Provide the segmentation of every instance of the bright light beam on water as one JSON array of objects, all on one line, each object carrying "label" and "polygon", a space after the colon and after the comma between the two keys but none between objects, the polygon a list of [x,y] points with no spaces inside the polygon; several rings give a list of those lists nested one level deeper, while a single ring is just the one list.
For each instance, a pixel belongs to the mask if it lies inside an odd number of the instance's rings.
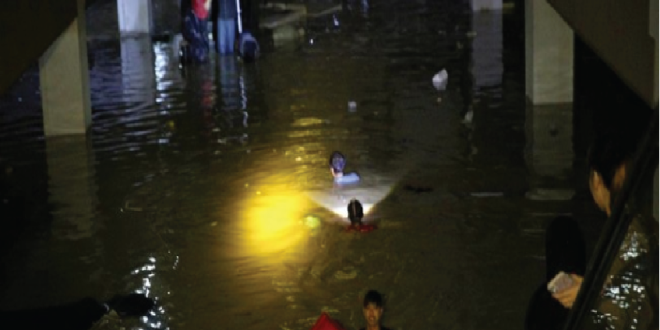
[{"label": "bright light beam on water", "polygon": [[360,183],[354,185],[336,186],[332,188],[311,191],[307,194],[311,200],[329,210],[339,217],[335,220],[344,223],[349,223],[347,207],[351,199],[354,198],[360,201],[363,207],[363,212],[365,216],[365,221],[369,222],[369,217],[375,206],[387,197],[390,193],[395,185],[396,181],[374,175],[364,176]]}]

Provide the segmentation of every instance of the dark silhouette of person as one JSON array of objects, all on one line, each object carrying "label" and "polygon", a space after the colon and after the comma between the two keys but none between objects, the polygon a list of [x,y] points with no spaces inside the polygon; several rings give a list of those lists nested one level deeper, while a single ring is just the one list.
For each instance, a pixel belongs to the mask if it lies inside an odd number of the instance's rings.
[{"label": "dark silhouette of person", "polygon": [[189,0],[191,4],[182,4],[182,20],[183,24],[182,29],[182,33],[185,43],[180,49],[181,63],[202,63],[207,61],[210,47],[208,38],[207,25],[211,0]]},{"label": "dark silhouette of person", "polygon": [[586,268],[586,251],[582,232],[576,220],[567,216],[559,216],[547,227],[545,236],[546,266],[546,280],[533,294],[524,325],[526,330],[541,330],[560,329],[567,317],[569,310],[555,300],[547,289],[547,283],[560,271],[571,274],[584,275]]}]

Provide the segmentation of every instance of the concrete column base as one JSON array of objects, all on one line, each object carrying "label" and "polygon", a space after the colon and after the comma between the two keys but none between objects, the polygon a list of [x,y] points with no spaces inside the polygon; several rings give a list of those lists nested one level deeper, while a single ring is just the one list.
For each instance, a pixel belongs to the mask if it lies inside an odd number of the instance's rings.
[{"label": "concrete column base", "polygon": [[82,136],[69,136],[65,137],[54,137],[46,140],[46,148],[49,182],[49,203],[58,207],[53,213],[53,234],[57,239],[76,240],[91,237],[96,229],[93,219],[97,202],[96,196],[97,188],[95,181],[95,174],[93,153],[89,145],[90,141]]},{"label": "concrete column base", "polygon": [[574,154],[572,141],[573,129],[573,111],[571,104],[564,104],[536,106],[528,104],[526,111],[526,120],[525,124],[526,140],[525,157],[527,165],[531,172],[530,189],[526,194],[526,199],[540,201],[568,201],[572,199],[575,193],[573,187],[554,185],[548,181],[549,177],[558,181],[565,181],[567,176],[572,170]]},{"label": "concrete column base", "polygon": [[78,17],[71,24],[39,59],[41,93],[44,122],[44,132],[46,136],[50,136],[74,134],[85,134],[91,123],[91,111],[86,36],[86,27],[84,5],[84,0],[78,0]]},{"label": "concrete column base", "polygon": [[470,0],[470,4],[473,11],[490,10],[501,10],[503,6],[502,5],[502,0]]},{"label": "concrete column base", "polygon": [[525,129],[526,135],[526,161],[529,168],[535,176],[548,177],[563,179],[572,169],[574,156],[573,145],[573,109],[572,104],[563,104],[535,106],[528,103],[526,111]]},{"label": "concrete column base", "polygon": [[573,102],[574,50],[574,35],[571,28],[545,0],[527,0],[525,4],[526,82],[526,94],[532,104],[567,103]]}]

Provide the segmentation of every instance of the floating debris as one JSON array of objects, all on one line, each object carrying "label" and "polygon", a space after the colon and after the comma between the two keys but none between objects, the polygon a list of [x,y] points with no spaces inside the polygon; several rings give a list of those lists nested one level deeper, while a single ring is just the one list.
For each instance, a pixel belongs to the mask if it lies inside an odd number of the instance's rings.
[{"label": "floating debris", "polygon": [[130,206],[130,201],[126,201],[124,207],[121,209],[120,209],[122,212],[125,211],[142,212],[143,210],[143,208],[139,207],[134,207]]},{"label": "floating debris", "polygon": [[432,79],[433,86],[438,90],[443,92],[446,88],[448,79],[448,74],[446,70],[442,68],[442,70],[435,74]]},{"label": "floating debris", "polygon": [[409,185],[405,185],[404,188],[405,190],[413,192],[416,194],[417,194],[434,191],[432,187],[418,186]]},{"label": "floating debris", "polygon": [[505,194],[502,192],[474,192],[470,194],[472,195],[470,196],[477,197],[501,197]]},{"label": "floating debris", "polygon": [[349,101],[348,104],[348,108],[349,112],[355,112],[357,108],[357,103],[354,101]]},{"label": "floating debris", "polygon": [[335,272],[334,276],[336,279],[343,280],[348,280],[353,279],[357,277],[357,271],[352,267],[347,267],[343,269],[345,270],[340,270],[336,272]]}]

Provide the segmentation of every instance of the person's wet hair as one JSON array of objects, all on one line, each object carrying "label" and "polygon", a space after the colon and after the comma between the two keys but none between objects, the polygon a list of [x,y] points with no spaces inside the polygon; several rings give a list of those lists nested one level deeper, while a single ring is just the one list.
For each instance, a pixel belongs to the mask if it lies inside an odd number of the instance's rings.
[{"label": "person's wet hair", "polygon": [[329,161],[329,165],[335,172],[339,172],[339,173],[343,172],[346,162],[345,156],[339,152],[337,151],[336,151],[331,154]]},{"label": "person's wet hair", "polygon": [[382,295],[378,292],[374,290],[369,290],[365,295],[363,303],[363,307],[367,307],[368,305],[373,304],[379,307],[383,307],[383,300]]},{"label": "person's wet hair", "polygon": [[595,171],[600,174],[606,187],[612,191],[615,173],[620,166],[631,160],[636,150],[638,138],[635,134],[624,134],[610,133],[598,137],[593,143],[589,151],[587,159],[588,169]]},{"label": "person's wet hair", "polygon": [[131,293],[127,295],[117,295],[112,298],[107,303],[109,307],[117,312],[120,316],[125,317],[125,316],[132,317],[146,315],[148,311],[154,308],[155,304],[153,300],[142,294]]},{"label": "person's wet hair", "polygon": [[560,216],[549,224],[546,230],[546,275],[548,282],[560,271],[582,275],[586,272],[586,246],[584,240],[584,235],[577,221],[568,216]]}]

